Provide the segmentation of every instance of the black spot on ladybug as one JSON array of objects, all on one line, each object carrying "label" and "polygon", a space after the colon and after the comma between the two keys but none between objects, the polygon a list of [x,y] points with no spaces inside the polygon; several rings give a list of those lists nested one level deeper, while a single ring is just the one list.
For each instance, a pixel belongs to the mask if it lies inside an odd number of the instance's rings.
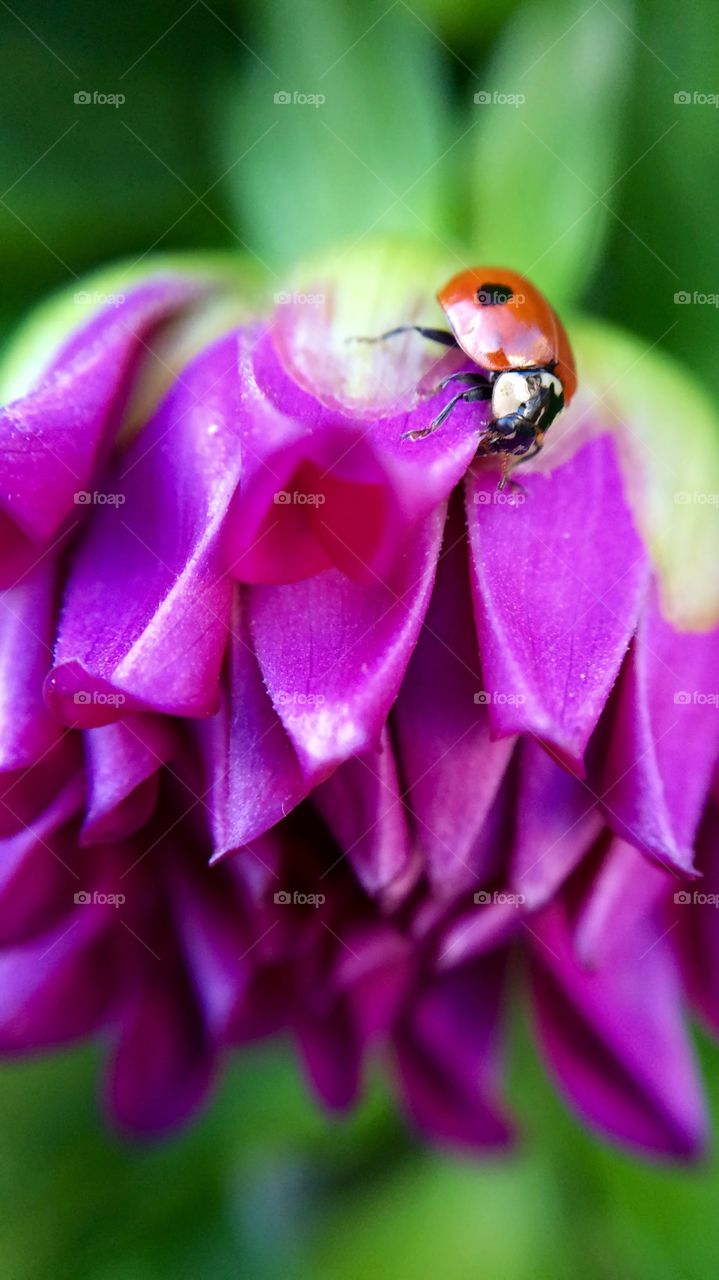
[{"label": "black spot on ladybug", "polygon": [[476,299],[479,304],[483,306],[492,306],[503,305],[511,301],[514,295],[512,289],[507,285],[488,282],[480,285],[476,291]]}]

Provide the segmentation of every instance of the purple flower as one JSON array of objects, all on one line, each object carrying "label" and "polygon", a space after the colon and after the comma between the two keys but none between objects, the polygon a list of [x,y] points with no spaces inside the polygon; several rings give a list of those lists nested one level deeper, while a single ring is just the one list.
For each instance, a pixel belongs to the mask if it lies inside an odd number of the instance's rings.
[{"label": "purple flower", "polygon": [[477,1151],[508,1141],[502,1049],[507,1002],[521,985],[528,991],[540,1049],[560,1088],[591,1125],[636,1148],[687,1157],[701,1148],[706,1121],[687,1025],[688,1004],[719,1030],[719,954],[712,912],[719,901],[719,847],[712,791],[719,754],[719,591],[715,511],[719,466],[713,411],[688,379],[616,332],[575,321],[581,390],[514,491],[498,492],[496,471],[474,459],[484,407],[460,405],[434,436],[409,444],[401,435],[426,423],[451,393],[432,390],[456,360],[410,337],[370,348],[347,340],[425,318],[447,267],[417,247],[382,243],[308,267],[272,310],[251,278],[210,264],[153,267],[122,290],[122,274],[108,280],[89,319],[69,326],[67,306],[22,340],[5,372],[0,447],[3,594],[0,598],[0,1050],[24,1053],[100,1032],[109,1045],[107,1097],[115,1121],[132,1133],[171,1128],[202,1101],[223,1056],[235,1046],[282,1031],[291,1036],[314,1089],[329,1108],[350,1106],[372,1058],[387,1060],[404,1109],[431,1140]]}]

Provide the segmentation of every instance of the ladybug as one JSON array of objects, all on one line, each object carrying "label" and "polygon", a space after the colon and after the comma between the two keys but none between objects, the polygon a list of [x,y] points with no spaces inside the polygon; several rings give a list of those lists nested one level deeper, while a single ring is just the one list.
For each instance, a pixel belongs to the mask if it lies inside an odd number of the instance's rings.
[{"label": "ladybug", "polygon": [[521,274],[509,269],[482,266],[463,270],[446,283],[436,295],[452,331],[415,326],[403,326],[382,335],[379,340],[410,331],[449,347],[459,347],[479,368],[450,375],[439,384],[438,391],[452,383],[465,383],[465,389],[455,394],[426,428],[407,432],[403,438],[414,441],[427,437],[440,427],[458,402],[491,401],[492,417],[482,433],[478,449],[479,455],[498,454],[502,460],[502,488],[512,467],[540,452],[548,428],[575,393],[577,382],[574,359],[567,334],[556,312],[537,288]]}]

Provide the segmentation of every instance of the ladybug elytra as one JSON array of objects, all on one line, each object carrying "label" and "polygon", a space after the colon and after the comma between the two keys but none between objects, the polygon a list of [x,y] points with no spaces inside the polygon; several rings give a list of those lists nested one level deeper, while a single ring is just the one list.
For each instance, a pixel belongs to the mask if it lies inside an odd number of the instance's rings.
[{"label": "ladybug elytra", "polygon": [[478,368],[449,375],[440,384],[437,391],[452,383],[463,383],[465,388],[452,397],[428,427],[407,432],[403,438],[415,441],[434,433],[459,402],[491,401],[492,418],[483,428],[477,453],[501,455],[503,487],[512,466],[538,454],[549,426],[575,393],[577,382],[574,358],[565,329],[550,303],[522,274],[509,269],[483,266],[462,270],[440,289],[437,298],[449,322],[450,331],[413,325],[400,327],[369,341],[376,341],[410,331],[449,347],[459,347]]}]

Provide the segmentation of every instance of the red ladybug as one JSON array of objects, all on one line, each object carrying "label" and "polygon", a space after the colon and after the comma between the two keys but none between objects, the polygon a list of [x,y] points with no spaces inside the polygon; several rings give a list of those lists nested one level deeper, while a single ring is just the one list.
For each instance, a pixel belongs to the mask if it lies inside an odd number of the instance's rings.
[{"label": "red ladybug", "polygon": [[427,428],[408,432],[404,438],[416,441],[436,431],[459,401],[491,400],[492,418],[482,433],[478,453],[502,455],[502,486],[512,465],[512,459],[525,460],[540,451],[548,427],[573,396],[577,385],[575,363],[566,332],[551,304],[523,275],[508,269],[482,266],[466,269],[454,276],[439,292],[437,298],[451,326],[451,332],[419,326],[404,326],[380,336],[387,337],[412,330],[431,340],[462,349],[478,367],[477,371],[465,371],[451,375],[440,384],[440,389],[452,382],[464,382],[467,388],[454,395]]}]

